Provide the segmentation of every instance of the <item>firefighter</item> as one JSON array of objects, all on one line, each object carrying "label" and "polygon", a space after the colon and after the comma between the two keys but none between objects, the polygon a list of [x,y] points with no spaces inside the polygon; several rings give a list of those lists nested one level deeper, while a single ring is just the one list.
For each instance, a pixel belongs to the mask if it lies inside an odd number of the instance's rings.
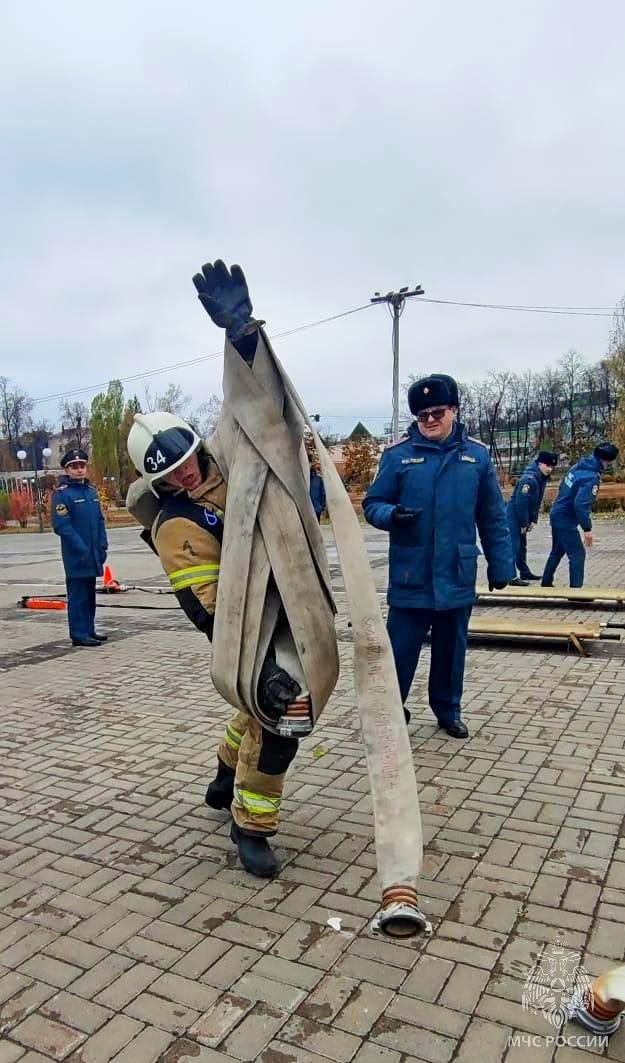
[{"label": "firefighter", "polygon": [[[159,557],[179,603],[191,622],[210,639],[213,632],[227,491],[227,485],[211,453],[190,424],[171,413],[136,414],[128,439],[128,452],[136,468],[158,499],[159,509],[150,531],[151,544]],[[232,809],[231,837],[244,867],[258,877],[274,877],[279,867],[268,840],[276,833],[285,774],[298,749],[298,739],[269,732],[247,711],[238,711],[227,725],[218,753],[217,774],[206,792],[206,803],[217,809]],[[252,365],[257,343],[257,323],[251,319],[251,305],[243,272],[233,266],[231,277],[223,263],[217,262],[194,279],[203,304],[216,324],[226,328],[229,339],[247,363]],[[299,684],[276,663],[271,646],[258,677],[258,697],[264,711],[278,718],[301,692]]]},{"label": "firefighter", "polygon": [[61,458],[61,466],[65,471],[52,498],[51,511],[53,531],[61,538],[62,559],[66,577],[68,626],[72,644],[77,647],[97,647],[107,640],[107,635],[96,632],[95,625],[96,597],[96,577],[102,574],[108,547],[105,524],[97,491],[90,483],[87,477],[88,454],[85,450],[73,448]]},{"label": "firefighter", "polygon": [[535,459],[524,471],[518,479],[507,507],[507,515],[516,567],[520,575],[511,581],[510,586],[527,586],[529,581],[540,580],[541,577],[532,573],[527,562],[527,534],[537,524],[547,482],[558,462],[558,455],[549,451],[540,451]]}]

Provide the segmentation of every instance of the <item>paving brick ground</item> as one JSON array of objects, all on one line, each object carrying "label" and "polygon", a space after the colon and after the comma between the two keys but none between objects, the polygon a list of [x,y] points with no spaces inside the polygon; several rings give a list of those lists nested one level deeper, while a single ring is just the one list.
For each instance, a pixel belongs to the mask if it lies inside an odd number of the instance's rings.
[{"label": "paving brick ground", "polygon": [[[352,691],[351,648],[338,572],[336,578],[342,670],[339,686],[315,736],[303,743],[289,781],[278,850],[284,866],[279,880],[264,885],[240,870],[228,834],[227,816],[204,807],[203,794],[228,710],[198,672],[209,649],[166,598],[137,592],[117,599],[99,617],[111,640],[99,651],[74,650],[68,645],[63,614],[15,611],[14,599],[39,585],[50,592],[61,577],[56,541],[47,535],[0,538],[0,1063],[68,1060],[72,1063],[215,1063],[257,1059],[264,1063],[362,1063],[582,1062],[601,1050],[571,1041],[556,1049],[546,1018],[521,1007],[523,987],[532,965],[561,945],[580,958],[591,976],[625,959],[625,658],[621,645],[600,642],[585,660],[557,649],[477,648],[470,653],[464,711],[472,736],[462,744],[436,732],[426,701],[425,666],[412,692],[410,733],[420,790],[427,847],[420,894],[435,928],[430,939],[402,944],[371,938],[367,928],[378,899],[368,783]],[[624,524],[600,523],[590,560],[589,582],[625,585]],[[155,561],[127,530],[114,533],[111,558],[117,577],[151,587],[164,586]],[[380,590],[384,587],[384,537],[367,530],[370,553]],[[497,615],[570,617],[572,610],[496,607]],[[548,539],[544,527],[532,538],[532,559],[538,567]],[[625,1030],[610,1040],[608,1057],[625,1061]],[[618,622],[621,614],[585,609],[573,615]],[[168,611],[125,610],[131,603]],[[565,1037],[581,1036],[581,1029],[567,1026]],[[340,915],[341,933],[326,923]]]}]

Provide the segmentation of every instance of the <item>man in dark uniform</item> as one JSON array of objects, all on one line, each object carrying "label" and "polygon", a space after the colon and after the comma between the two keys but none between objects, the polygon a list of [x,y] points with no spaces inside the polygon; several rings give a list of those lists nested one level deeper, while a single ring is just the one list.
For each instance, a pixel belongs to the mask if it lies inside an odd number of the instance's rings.
[{"label": "man in dark uniform", "polygon": [[541,577],[532,573],[527,562],[527,533],[537,524],[547,482],[558,461],[558,455],[548,451],[540,451],[536,459],[524,471],[518,479],[507,507],[507,515],[516,567],[520,575],[511,581],[512,586],[527,586],[529,581],[540,580]]},{"label": "man in dark uniform", "polygon": [[309,490],[311,501],[319,523],[327,505],[325,487],[319,468],[313,462],[312,455],[309,454],[310,475]]},{"label": "man in dark uniform", "polygon": [[367,522],[390,533],[389,606],[388,629],[396,663],[402,700],[408,696],[424,640],[431,629],[431,659],[428,700],[441,728],[455,738],[465,738],[469,734],[460,714],[469,618],[474,600],[479,550],[476,541],[476,528],[487,560],[489,586],[501,589],[514,577],[514,563],[503,498],[486,446],[470,438],[457,419],[459,401],[457,383],[449,376],[436,374],[412,383],[408,393],[408,406],[417,420],[410,425],[407,436],[384,451],[375,480],[362,504]]},{"label": "man in dark uniform", "polygon": [[[583,587],[585,563],[585,548],[593,546],[591,510],[599,489],[602,473],[618,457],[619,449],[611,442],[603,442],[595,448],[593,455],[583,458],[571,468],[561,483],[558,496],[551,509],[550,516],[552,535],[552,548],[545,567],[541,585],[551,588],[557,567],[564,556],[568,556],[569,564],[570,588]],[[579,532],[580,526],[583,533],[583,542]]]},{"label": "man in dark uniform", "polygon": [[95,631],[96,577],[102,574],[108,547],[105,524],[97,492],[87,478],[88,453],[81,449],[72,449],[60,460],[66,474],[60,478],[58,486],[52,498],[51,511],[53,529],[61,538],[62,558],[66,577],[69,631],[73,646],[97,647],[108,637]]}]

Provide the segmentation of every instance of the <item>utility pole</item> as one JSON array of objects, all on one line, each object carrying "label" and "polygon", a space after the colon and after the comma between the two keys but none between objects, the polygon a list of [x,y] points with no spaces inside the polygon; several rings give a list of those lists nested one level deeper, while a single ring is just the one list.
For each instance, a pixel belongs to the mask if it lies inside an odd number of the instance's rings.
[{"label": "utility pole", "polygon": [[392,430],[393,442],[399,438],[399,318],[403,312],[406,300],[413,296],[424,295],[424,290],[422,286],[418,285],[411,291],[407,286],[400,288],[398,292],[390,291],[384,296],[377,291],[371,299],[371,303],[386,303],[393,319],[392,339],[393,361],[393,396],[392,419]]}]

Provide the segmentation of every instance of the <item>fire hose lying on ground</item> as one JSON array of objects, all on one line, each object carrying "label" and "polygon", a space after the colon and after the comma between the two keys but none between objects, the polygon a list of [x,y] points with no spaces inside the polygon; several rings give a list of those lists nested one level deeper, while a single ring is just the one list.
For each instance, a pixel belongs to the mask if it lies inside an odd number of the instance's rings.
[{"label": "fire hose lying on ground", "polygon": [[[217,428],[206,444],[228,484],[211,661],[213,684],[231,706],[247,709],[267,728],[281,734],[309,734],[333,692],[338,676],[338,652],[329,571],[324,545],[308,494],[308,463],[303,442],[305,424],[313,434],[325,484],[328,511],[338,551],[353,631],[355,685],[370,780],[382,904],[371,929],[394,936],[409,936],[431,929],[419,907],[416,884],[422,866],[423,843],[416,780],[391,648],[385,628],[359,522],[339,476],[263,329],[259,329],[256,353],[250,368],[227,340],[224,359],[224,403]],[[303,693],[278,721],[264,713],[257,700],[258,677],[271,642],[277,662],[299,682]],[[139,480],[129,491],[128,508],[146,527],[151,527],[156,499]]]}]

